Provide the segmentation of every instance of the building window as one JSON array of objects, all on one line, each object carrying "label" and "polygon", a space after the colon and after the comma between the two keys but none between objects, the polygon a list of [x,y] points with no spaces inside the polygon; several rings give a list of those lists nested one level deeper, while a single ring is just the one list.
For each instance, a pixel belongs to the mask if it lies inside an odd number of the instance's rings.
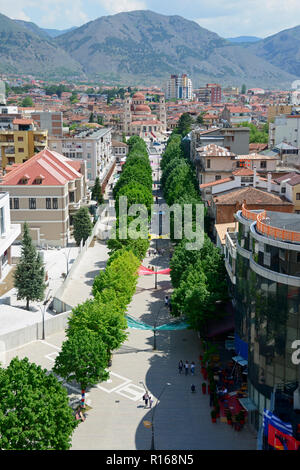
[{"label": "building window", "polygon": [[10,198],[9,201],[10,205],[10,209],[12,209],[13,205],[12,202],[12,198]]},{"label": "building window", "polygon": [[24,148],[18,148],[18,152],[20,153],[24,153]]},{"label": "building window", "polygon": [[216,175],[215,178],[216,181],[221,179],[221,175]]},{"label": "building window", "polygon": [[1,237],[4,234],[5,230],[4,213],[4,207],[1,207],[0,218],[0,223]]},{"label": "building window", "polygon": [[46,209],[51,209],[51,198],[46,198]]},{"label": "building window", "polygon": [[209,158],[207,161],[207,168],[210,168],[211,167],[210,164],[211,163]]},{"label": "building window", "polygon": [[265,161],[261,161],[260,164],[260,168],[267,168],[267,162]]},{"label": "building window", "polygon": [[74,196],[74,192],[72,191],[70,192],[69,193],[69,203],[73,203],[75,198]]},{"label": "building window", "polygon": [[29,209],[36,209],[36,198],[29,198]]},{"label": "building window", "polygon": [[52,198],[53,208],[54,209],[58,209],[58,198]]},{"label": "building window", "polygon": [[300,193],[296,193],[296,200],[300,200]]},{"label": "building window", "polygon": [[23,142],[23,137],[18,137],[18,141],[21,142]]},{"label": "building window", "polygon": [[15,198],[13,199],[14,203],[14,209],[19,209],[19,198]]},{"label": "building window", "polygon": [[286,187],[282,187],[281,190],[282,195],[283,194],[286,193]]},{"label": "building window", "polygon": [[92,174],[90,173],[88,173],[88,179],[91,180],[92,180]]}]

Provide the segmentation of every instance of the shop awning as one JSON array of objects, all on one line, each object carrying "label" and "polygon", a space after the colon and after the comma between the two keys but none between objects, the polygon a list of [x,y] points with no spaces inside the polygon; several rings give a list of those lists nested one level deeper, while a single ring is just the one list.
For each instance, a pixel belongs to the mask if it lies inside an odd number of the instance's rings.
[{"label": "shop awning", "polygon": [[246,366],[248,365],[248,361],[243,358],[244,357],[239,356],[236,356],[232,357],[232,360],[242,366]]},{"label": "shop awning", "polygon": [[240,398],[238,399],[240,403],[246,411],[254,411],[258,409],[254,402],[249,398]]}]

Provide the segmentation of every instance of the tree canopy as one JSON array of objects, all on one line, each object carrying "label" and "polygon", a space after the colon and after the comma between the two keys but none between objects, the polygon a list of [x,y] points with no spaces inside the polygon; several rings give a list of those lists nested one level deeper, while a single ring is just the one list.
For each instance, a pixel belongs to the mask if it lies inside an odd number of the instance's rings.
[{"label": "tree canopy", "polygon": [[68,450],[71,446],[71,436],[77,424],[69,405],[67,391],[53,374],[35,364],[29,362],[28,358],[20,360],[16,356],[5,369],[0,369],[0,449],[5,450]]}]

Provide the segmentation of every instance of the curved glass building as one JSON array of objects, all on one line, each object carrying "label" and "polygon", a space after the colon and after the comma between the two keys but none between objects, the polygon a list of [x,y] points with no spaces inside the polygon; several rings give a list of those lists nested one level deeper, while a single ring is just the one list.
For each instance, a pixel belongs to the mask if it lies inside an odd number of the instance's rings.
[{"label": "curved glass building", "polygon": [[266,211],[248,211],[245,206],[235,214],[238,225],[238,232],[234,234],[227,233],[225,257],[227,270],[232,284],[232,290],[235,300],[235,323],[236,337],[244,344],[248,344],[248,395],[257,408],[257,413],[251,413],[251,424],[258,430],[264,408],[270,409],[270,399],[275,386],[285,384],[299,382],[299,366],[292,363],[292,342],[300,338],[300,215],[287,213]]}]

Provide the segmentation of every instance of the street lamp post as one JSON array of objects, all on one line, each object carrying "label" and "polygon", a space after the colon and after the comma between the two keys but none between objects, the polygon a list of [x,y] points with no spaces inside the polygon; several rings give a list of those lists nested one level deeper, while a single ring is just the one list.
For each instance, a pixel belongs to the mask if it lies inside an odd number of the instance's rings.
[{"label": "street lamp post", "polygon": [[155,317],[154,322],[153,331],[154,337],[153,346],[153,350],[156,350],[156,340],[157,324],[159,316],[159,315],[163,307],[163,304],[158,310]]},{"label": "street lamp post", "polygon": [[166,387],[171,385],[170,383],[166,383],[163,388],[158,398],[157,399],[155,406],[152,408],[151,423],[151,435],[152,433],[151,440],[151,446],[150,450],[155,450],[154,431],[154,421],[155,411],[159,401],[164,392],[166,388]]},{"label": "street lamp post", "polygon": [[51,288],[48,292],[48,293],[44,302],[43,303],[43,307],[39,306],[40,309],[42,314],[42,340],[45,340],[45,314],[47,303],[48,303],[50,299],[49,295],[52,290]]}]

